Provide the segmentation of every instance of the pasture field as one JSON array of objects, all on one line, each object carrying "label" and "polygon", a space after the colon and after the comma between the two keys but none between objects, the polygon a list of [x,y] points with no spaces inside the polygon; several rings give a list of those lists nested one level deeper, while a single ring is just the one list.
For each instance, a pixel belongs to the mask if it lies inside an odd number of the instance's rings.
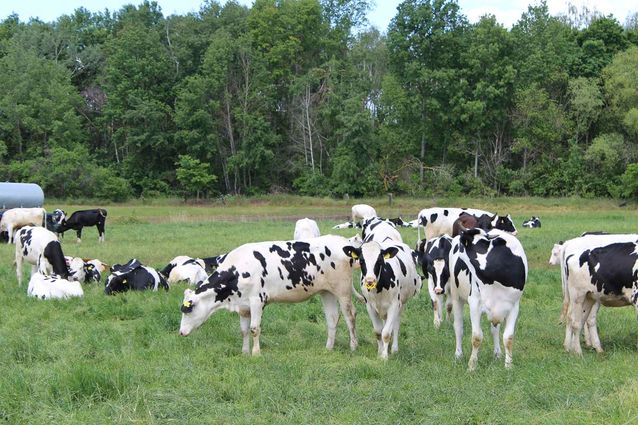
[{"label": "pasture field", "polygon": [[[293,305],[270,304],[263,315],[260,358],[242,355],[238,315],[224,311],[217,313],[189,337],[178,337],[184,283],[167,291],[103,295],[103,285],[86,285],[84,299],[41,301],[26,297],[26,285],[18,287],[13,264],[14,246],[0,245],[0,422],[34,424],[107,424],[111,423],[250,424],[295,423],[322,424],[458,423],[537,424],[628,423],[638,421],[638,325],[634,308],[600,309],[599,326],[604,354],[585,348],[582,358],[563,353],[564,328],[557,323],[561,305],[560,272],[547,264],[552,243],[579,235],[582,231],[638,232],[638,211],[634,204],[622,208],[607,200],[502,198],[493,199],[437,199],[437,206],[467,206],[512,213],[530,264],[529,278],[522,301],[514,342],[514,369],[504,369],[502,360],[494,361],[488,324],[483,322],[484,336],[477,372],[466,371],[470,347],[467,307],[463,361],[454,361],[454,333],[450,320],[435,331],[427,287],[408,303],[401,327],[400,350],[385,363],[377,358],[375,337],[364,306],[356,300],[359,349],[350,353],[344,321],[339,322],[334,352],[325,351],[326,330],[320,299]],[[329,200],[280,196],[189,207],[172,201],[107,205],[106,242],[98,245],[96,228],[85,228],[82,243],[76,245],[74,232],[67,233],[62,246],[66,255],[98,258],[110,264],[123,263],[134,257],[159,269],[176,255],[207,256],[219,254],[250,241],[291,239],[296,217],[317,218],[322,232],[353,236],[353,229],[331,231],[331,227],[349,217],[349,206],[360,201]],[[366,200],[382,215],[413,219],[421,208],[436,205],[433,199],[397,199],[391,208],[385,199]],[[541,229],[522,229],[521,222],[533,215],[541,216]],[[105,205],[47,205],[47,211],[61,206],[68,212]],[[401,229],[406,243],[413,246],[417,238],[415,229]]]}]

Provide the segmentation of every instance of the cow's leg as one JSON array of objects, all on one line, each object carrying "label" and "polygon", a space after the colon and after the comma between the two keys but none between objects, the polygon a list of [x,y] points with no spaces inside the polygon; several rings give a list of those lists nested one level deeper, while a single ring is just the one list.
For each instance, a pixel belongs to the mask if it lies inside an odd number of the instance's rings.
[{"label": "cow's leg", "polygon": [[520,301],[517,301],[513,307],[510,311],[507,316],[503,334],[503,342],[505,349],[505,368],[511,368],[512,364],[512,352],[514,335],[515,327],[516,322],[519,311],[519,307]]},{"label": "cow's leg", "polygon": [[494,357],[498,360],[501,356],[500,339],[500,323],[495,323],[497,324],[492,323],[490,327],[490,330],[492,335],[494,347]]},{"label": "cow's leg", "polygon": [[81,243],[81,237],[82,231],[82,227],[80,227],[76,230],[77,236],[77,243]]},{"label": "cow's leg", "polygon": [[481,312],[480,300],[477,295],[471,296],[468,300],[470,314],[470,318],[472,330],[472,350],[468,364],[468,370],[472,371],[476,369],[479,349],[483,338],[483,334],[480,326]]},{"label": "cow's leg", "polygon": [[585,329],[589,329],[589,333],[591,341],[591,345],[598,353],[602,353],[603,351],[597,330],[597,314],[599,310],[601,305],[599,302],[595,302],[590,311],[586,324]]},{"label": "cow's leg", "polygon": [[381,356],[383,351],[383,346],[382,335],[384,323],[373,306],[369,302],[365,305],[372,323],[376,338],[377,342],[378,355]]},{"label": "cow's leg", "polygon": [[388,356],[388,351],[389,345],[393,335],[395,324],[398,320],[399,313],[401,308],[401,304],[399,300],[398,302],[394,303],[388,308],[386,320],[383,326],[381,335],[383,347],[382,349],[381,356],[382,359],[387,360]]},{"label": "cow's leg", "polygon": [[394,353],[398,352],[399,348],[398,342],[399,342],[400,324],[401,320],[404,307],[403,303],[399,308],[395,319],[392,333],[393,337],[391,352]]},{"label": "cow's leg", "polygon": [[452,299],[452,308],[454,319],[454,327],[456,343],[455,356],[457,360],[461,358],[463,353],[462,350],[463,324],[463,304],[460,299]]},{"label": "cow's leg", "polygon": [[442,295],[436,295],[433,299],[434,321],[434,327],[439,330],[442,320],[443,316],[443,312],[444,296]]},{"label": "cow's leg", "polygon": [[351,294],[349,292],[346,296],[338,298],[341,309],[348,328],[350,339],[350,347],[353,352],[357,348],[358,344],[356,333],[356,310],[352,302]]},{"label": "cow's leg", "polygon": [[446,317],[449,321],[452,314],[452,303],[451,298],[448,294],[446,297]]},{"label": "cow's leg", "polygon": [[583,325],[586,318],[583,314],[584,304],[586,297],[585,295],[572,296],[570,298],[570,319],[568,325],[570,328],[570,345],[568,350],[580,355],[582,354],[580,342],[580,336]]},{"label": "cow's leg", "polygon": [[253,342],[252,355],[260,355],[260,343],[259,339],[261,331],[260,327],[263,310],[264,305],[262,300],[258,297],[250,297],[250,330],[253,337]]},{"label": "cow's leg", "polygon": [[595,303],[595,301],[587,297],[583,301],[582,308],[582,312],[581,323],[583,331],[585,338],[585,344],[587,347],[591,347],[591,338],[590,331],[588,328],[587,324],[592,308]]},{"label": "cow's leg", "polygon": [[331,293],[327,292],[323,292],[320,294],[323,305],[327,328],[327,338],[326,347],[328,350],[332,350],[334,346],[337,325],[339,317],[339,308],[337,298]]},{"label": "cow's leg", "polygon": [[13,227],[10,225],[7,226],[8,238],[8,242],[10,245],[13,241],[14,236],[13,231]]},{"label": "cow's leg", "polygon": [[[18,281],[19,286],[21,286],[22,282],[22,269],[23,257],[20,251],[16,250],[15,260],[16,264],[16,273]],[[33,270],[32,273],[33,275]]]},{"label": "cow's leg", "polygon": [[96,226],[98,231],[99,237],[98,241],[100,242],[104,242],[105,240],[105,223],[97,223]]},{"label": "cow's leg", "polygon": [[246,310],[240,310],[239,314],[240,316],[240,324],[242,335],[243,340],[242,349],[242,353],[248,354],[250,349],[250,321],[251,317],[249,308]]}]

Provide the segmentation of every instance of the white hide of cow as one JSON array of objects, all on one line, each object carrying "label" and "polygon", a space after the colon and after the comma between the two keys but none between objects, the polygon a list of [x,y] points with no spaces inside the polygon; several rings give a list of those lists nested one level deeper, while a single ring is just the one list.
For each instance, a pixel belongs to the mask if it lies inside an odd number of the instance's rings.
[{"label": "white hide of cow", "polygon": [[352,211],[352,221],[355,222],[365,219],[378,216],[375,209],[371,206],[366,204],[357,204],[352,206],[351,213]]},{"label": "white hide of cow", "polygon": [[203,260],[198,258],[193,258],[186,256],[177,256],[162,270],[160,271],[166,278],[169,285],[171,285],[181,281],[186,281],[191,285],[197,285],[204,281],[209,277],[205,270],[205,265]]},{"label": "white hide of cow", "polygon": [[28,287],[27,294],[33,297],[44,300],[49,299],[64,299],[72,297],[83,297],[83,290],[80,282],[76,281],[71,281],[55,276],[46,276],[39,272],[37,272],[31,276]]},{"label": "white hide of cow", "polygon": [[[15,232],[15,253],[16,273],[19,285],[22,283],[22,266],[25,261],[32,265],[31,276],[38,270],[45,275],[57,274],[64,278],[69,277],[68,270],[60,246],[57,235],[43,227],[25,226]],[[47,247],[52,248],[57,248],[47,250]]]},{"label": "white hide of cow", "polygon": [[[468,364],[468,370],[475,370],[478,360],[478,353],[483,337],[480,321],[484,312],[492,324],[491,331],[494,343],[494,354],[498,359],[501,354],[499,338],[500,323],[505,322],[505,328],[503,334],[503,343],[505,347],[505,368],[511,367],[514,330],[519,310],[520,300],[527,277],[528,271],[527,259],[521,243],[511,234],[494,229],[489,232],[479,229],[470,229],[453,238],[450,259],[451,281],[449,285],[453,311],[456,345],[455,355],[458,360],[462,355],[463,317],[463,304],[469,304],[472,333],[472,351]],[[498,250],[493,257],[498,261],[504,261],[503,265],[487,262],[491,250]],[[487,244],[487,252],[481,253],[485,244]],[[475,249],[477,243],[482,244],[481,249]],[[477,270],[481,272],[481,277],[477,274]]]},{"label": "white hide of cow", "polygon": [[15,208],[5,211],[0,220],[0,232],[4,231],[8,232],[9,243],[13,242],[15,231],[25,226],[36,226],[45,227],[46,223],[46,210],[43,208]]},{"label": "white hide of cow", "polygon": [[[601,280],[593,278],[589,266],[587,251],[603,249],[612,245],[627,243],[636,245],[638,241],[638,234],[590,234],[566,241],[558,250],[560,255],[561,275],[563,290],[563,310],[565,314],[566,327],[564,345],[565,351],[581,354],[580,337],[581,329],[585,329],[586,345],[590,345],[598,352],[603,352],[598,334],[596,321],[597,313],[601,305],[616,307],[631,305],[631,294],[632,288],[625,288],[622,294],[605,293],[605,288],[599,291],[593,282]],[[627,274],[631,275],[638,271],[629,269]],[[630,266],[638,269],[638,261]],[[599,268],[594,268],[594,272],[598,272]],[[550,261],[554,260],[553,252]]]},{"label": "white hide of cow", "polygon": [[249,334],[253,337],[252,355],[261,354],[259,341],[263,308],[267,303],[280,302],[301,302],[318,293],[321,298],[326,318],[328,333],[326,348],[331,350],[334,345],[340,306],[350,333],[350,347],[353,351],[357,345],[355,326],[355,309],[352,303],[352,260],[342,251],[348,242],[344,237],[329,235],[301,241],[276,241],[245,244],[229,252],[209,279],[195,290],[185,289],[180,328],[180,335],[186,336],[201,325],[217,310],[225,309],[239,313],[243,339],[242,352],[249,353]]},{"label": "white hide of cow", "polygon": [[479,209],[467,208],[452,208],[434,207],[421,210],[418,215],[417,219],[408,223],[409,227],[414,227],[420,230],[420,226],[424,226],[424,237],[428,240],[446,234],[452,236],[454,223],[460,216],[464,213],[480,217],[483,215],[487,215],[493,218],[491,223],[493,227],[500,227],[499,222],[504,221],[511,225],[511,234],[516,235],[517,233],[513,222],[510,215],[503,217],[493,213]]},{"label": "white hide of cow", "polygon": [[316,221],[308,218],[304,218],[296,221],[294,232],[294,240],[298,240],[312,238],[321,236],[320,231]]},{"label": "white hide of cow", "polygon": [[419,293],[422,285],[420,277],[417,272],[411,248],[402,243],[394,241],[380,242],[372,241],[363,243],[360,248],[349,246],[344,247],[345,254],[358,261],[362,271],[360,280],[362,295],[365,300],[367,310],[372,322],[377,339],[378,355],[385,361],[388,357],[389,342],[392,337],[392,353],[397,352],[401,317],[406,303],[411,298]]},{"label": "white hide of cow", "polygon": [[375,241],[380,243],[389,241],[393,241],[402,243],[403,241],[401,235],[397,229],[395,224],[389,220],[377,217],[371,217],[364,220],[362,224],[362,233],[363,243],[368,242]]}]

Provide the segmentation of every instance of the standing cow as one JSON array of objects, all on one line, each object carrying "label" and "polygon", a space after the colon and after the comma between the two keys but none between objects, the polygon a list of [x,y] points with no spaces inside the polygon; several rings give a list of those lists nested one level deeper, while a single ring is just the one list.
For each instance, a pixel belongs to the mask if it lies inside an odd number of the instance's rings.
[{"label": "standing cow", "polygon": [[514,330],[519,310],[520,300],[527,279],[528,269],[527,259],[521,243],[513,235],[497,230],[486,232],[481,229],[470,229],[453,239],[450,258],[450,267],[453,281],[450,286],[456,341],[455,357],[462,357],[463,307],[465,303],[469,304],[472,333],[472,351],[468,365],[469,370],[473,370],[477,367],[478,353],[483,337],[480,322],[481,316],[484,311],[492,325],[491,330],[494,342],[494,353],[497,358],[501,355],[499,336],[501,323],[505,322],[503,341],[505,348],[505,368],[511,367]]},{"label": "standing cow", "polygon": [[42,208],[13,208],[4,212],[0,221],[0,232],[7,232],[8,239],[8,243],[13,243],[15,231],[25,226],[40,226],[45,227],[46,221],[46,210]]},{"label": "standing cow", "polygon": [[99,234],[99,241],[104,243],[105,237],[105,222],[107,215],[107,211],[104,209],[93,209],[89,210],[81,210],[73,212],[69,218],[63,220],[59,231],[62,233],[68,230],[76,230],[77,236],[77,242],[81,243],[81,236],[83,227],[96,226]]},{"label": "standing cow", "polygon": [[260,354],[261,319],[264,307],[271,302],[301,302],[316,294],[321,296],[328,329],[327,349],[333,349],[340,305],[350,333],[350,346],[353,351],[357,345],[355,326],[355,309],[352,303],[352,270],[353,260],[345,255],[343,248],[349,243],[341,236],[328,235],[303,241],[282,241],[251,243],[243,245],[230,252],[209,279],[195,290],[186,289],[181,309],[182,315],[179,334],[185,337],[204,323],[210,315],[221,309],[239,312],[243,339],[242,352],[249,353],[249,331],[253,338],[252,355]]},{"label": "standing cow", "polygon": [[[428,278],[428,291],[433,304],[434,316],[434,324],[435,328],[439,329],[443,316],[443,307],[445,300],[445,295],[449,294],[450,266],[449,268],[450,254],[453,239],[447,235],[443,235],[428,241],[424,239],[420,242],[417,252],[418,261],[422,268],[422,273]],[[448,314],[450,311],[452,305],[448,305]]]},{"label": "standing cow", "polygon": [[49,275],[54,274],[64,279],[69,279],[70,275],[60,243],[56,235],[43,227],[24,226],[15,233],[15,254],[16,272],[19,285],[22,283],[22,267],[24,260],[32,265],[31,275],[33,276],[37,268],[44,275]]},{"label": "standing cow", "polygon": [[[463,213],[475,216],[476,220],[482,220],[481,223],[487,219],[491,228],[502,230],[510,233],[516,235],[517,231],[510,215],[502,216],[478,209],[462,208],[447,208],[435,207],[421,210],[416,220],[410,222],[410,227],[416,227],[423,226],[425,230],[425,238],[429,240],[433,238],[444,234],[453,235],[453,229],[455,221],[459,219]],[[487,227],[482,224],[478,227]]]}]

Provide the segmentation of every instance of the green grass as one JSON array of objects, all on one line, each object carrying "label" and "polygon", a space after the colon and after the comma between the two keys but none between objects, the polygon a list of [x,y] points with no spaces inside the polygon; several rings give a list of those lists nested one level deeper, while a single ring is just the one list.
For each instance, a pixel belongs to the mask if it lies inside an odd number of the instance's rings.
[{"label": "green grass", "polygon": [[[598,319],[604,355],[585,349],[582,359],[562,352],[563,327],[558,325],[561,298],[559,270],[547,264],[552,243],[578,235],[584,230],[637,231],[638,213],[634,205],[621,208],[606,200],[498,199],[398,199],[391,208],[385,199],[367,200],[382,214],[412,217],[422,208],[434,205],[471,206],[512,213],[517,225],[532,214],[542,216],[542,229],[518,229],[530,263],[529,280],[523,297],[514,346],[514,369],[505,371],[502,360],[494,361],[487,323],[477,372],[467,372],[469,322],[466,318],[465,358],[460,362],[454,362],[454,333],[449,320],[435,331],[427,289],[408,304],[401,329],[400,352],[384,363],[377,358],[375,339],[364,306],[357,302],[359,349],[351,354],[344,322],[340,321],[334,353],[325,351],[325,324],[319,298],[300,304],[267,306],[262,324],[262,357],[242,356],[238,315],[227,312],[217,313],[187,339],[178,336],[183,285],[174,286],[168,293],[130,293],[107,297],[99,286],[86,286],[84,299],[44,302],[26,297],[26,284],[18,288],[13,263],[13,246],[0,245],[0,419],[10,423],[99,423],[257,423],[371,423],[523,423],[541,424],[622,423],[638,416],[638,377],[633,372],[638,352],[638,326],[634,309],[602,309]],[[245,242],[291,238],[295,217],[323,217],[319,224],[323,234],[348,215],[351,201],[285,197],[237,200],[190,207],[173,202],[108,205],[106,244],[98,244],[96,228],[86,228],[80,246],[70,231],[62,244],[66,254],[100,258],[112,265],[136,257],[146,264],[160,268],[176,255],[208,256],[225,252]],[[416,230],[402,229],[406,243],[416,242]],[[62,205],[68,212],[93,205]],[[348,237],[352,231],[333,231]],[[59,205],[46,205],[50,211]]]}]

